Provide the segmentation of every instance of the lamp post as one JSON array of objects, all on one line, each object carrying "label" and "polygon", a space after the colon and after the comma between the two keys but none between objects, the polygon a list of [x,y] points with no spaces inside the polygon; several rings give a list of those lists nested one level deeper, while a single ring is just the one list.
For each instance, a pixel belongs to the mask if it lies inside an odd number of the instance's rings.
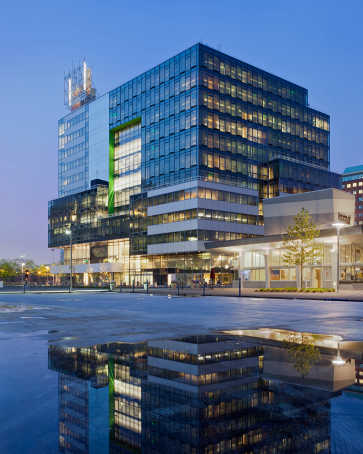
[{"label": "lamp post", "polygon": [[344,365],[346,361],[341,357],[340,350],[340,345],[338,341],[337,346],[337,354],[336,358],[332,360],[332,364],[336,366],[340,366]]},{"label": "lamp post", "polygon": [[25,264],[24,262],[22,263],[21,264],[22,280],[22,284],[24,287],[24,268]]},{"label": "lamp post", "polygon": [[73,272],[72,247],[72,232],[71,227],[64,232],[68,235],[69,235],[70,241],[70,277],[69,294],[72,290],[72,278]]},{"label": "lamp post", "polygon": [[336,292],[340,291],[339,290],[340,270],[340,232],[341,228],[345,226],[345,224],[340,222],[337,222],[331,225],[336,228],[337,234],[337,265],[336,284]]}]

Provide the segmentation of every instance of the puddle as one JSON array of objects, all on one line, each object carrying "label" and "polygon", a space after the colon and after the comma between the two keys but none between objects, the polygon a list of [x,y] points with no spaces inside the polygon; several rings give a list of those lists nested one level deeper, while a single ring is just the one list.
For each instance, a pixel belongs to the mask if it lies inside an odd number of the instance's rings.
[{"label": "puddle", "polygon": [[[362,452],[363,437],[357,415],[363,415],[363,389],[359,376],[363,353],[363,343],[345,343],[341,336],[268,328],[255,329],[237,329],[216,333],[157,338],[140,342],[115,342],[78,346],[76,336],[66,336],[51,340],[33,334],[57,334],[56,329],[5,340],[11,353],[5,349],[0,357],[0,369],[6,372],[0,376],[0,395],[14,416],[3,421],[0,413],[0,448],[0,452],[25,453],[23,444],[20,450],[19,429],[28,428],[27,446],[42,447],[40,452],[125,453],[234,453],[238,452],[259,453],[265,452],[318,453]],[[25,400],[28,408],[22,408]]]}]

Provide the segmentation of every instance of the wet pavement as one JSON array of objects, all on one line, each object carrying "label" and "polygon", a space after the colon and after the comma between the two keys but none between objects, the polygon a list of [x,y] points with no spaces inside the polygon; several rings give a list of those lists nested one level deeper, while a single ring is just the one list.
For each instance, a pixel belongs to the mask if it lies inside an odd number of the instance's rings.
[{"label": "wet pavement", "polygon": [[[344,366],[332,373],[336,349],[326,350],[305,377],[299,376],[286,353],[279,345],[243,336],[228,338],[214,334],[216,330],[243,330],[265,327],[339,336],[346,340],[363,340],[363,303],[351,302],[224,297],[220,296],[203,298],[111,293],[0,294],[0,453],[19,454],[74,452],[93,453],[224,452],[258,452],[288,443],[284,452],[314,452],[339,454],[363,451],[363,386],[350,387],[355,377],[355,362],[362,352],[358,349],[354,360],[346,356]],[[196,427],[204,428],[201,433],[195,432]]]},{"label": "wet pavement", "polygon": [[72,294],[61,293],[57,294],[14,294],[0,295],[0,331],[2,335],[9,336],[13,333],[28,333],[41,330],[49,331],[49,339],[55,342],[66,342],[71,338],[72,343],[100,343],[115,340],[145,340],[153,337],[181,335],[223,329],[274,327],[339,335],[348,340],[363,340],[363,303],[357,302],[302,300],[287,300],[267,298],[209,297],[184,297],[137,294],[101,293],[76,293]]}]

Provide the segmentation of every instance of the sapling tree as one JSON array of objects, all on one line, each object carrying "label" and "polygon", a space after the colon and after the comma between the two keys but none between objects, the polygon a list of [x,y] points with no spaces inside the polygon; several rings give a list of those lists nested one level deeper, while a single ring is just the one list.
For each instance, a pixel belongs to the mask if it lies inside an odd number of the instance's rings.
[{"label": "sapling tree", "polygon": [[294,218],[294,223],[288,227],[286,236],[283,245],[285,251],[283,255],[283,261],[289,265],[294,265],[299,267],[299,282],[296,284],[302,289],[303,269],[304,265],[313,263],[321,256],[321,249],[316,240],[319,236],[320,232],[309,213],[305,208],[302,208]]}]

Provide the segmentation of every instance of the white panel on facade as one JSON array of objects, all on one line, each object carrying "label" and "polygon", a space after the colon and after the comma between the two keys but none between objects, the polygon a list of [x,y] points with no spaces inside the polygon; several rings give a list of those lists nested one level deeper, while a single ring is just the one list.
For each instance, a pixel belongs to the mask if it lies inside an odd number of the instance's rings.
[{"label": "white panel on facade", "polygon": [[108,173],[109,171],[108,165],[109,159],[109,95],[107,93],[89,104],[89,183],[94,179],[100,179],[108,181],[109,177]]},{"label": "white panel on facade", "polygon": [[156,244],[152,244],[147,246],[147,251],[148,255],[169,254],[173,253],[190,252],[204,251],[205,249],[204,241],[184,241],[186,242],[164,243]]},{"label": "white panel on facade", "polygon": [[160,205],[152,206],[147,208],[147,215],[150,216],[181,211],[183,211],[197,208],[201,208],[221,211],[253,215],[258,216],[258,207],[253,205],[245,205],[215,200],[194,198],[194,199],[185,200],[167,203]]}]

